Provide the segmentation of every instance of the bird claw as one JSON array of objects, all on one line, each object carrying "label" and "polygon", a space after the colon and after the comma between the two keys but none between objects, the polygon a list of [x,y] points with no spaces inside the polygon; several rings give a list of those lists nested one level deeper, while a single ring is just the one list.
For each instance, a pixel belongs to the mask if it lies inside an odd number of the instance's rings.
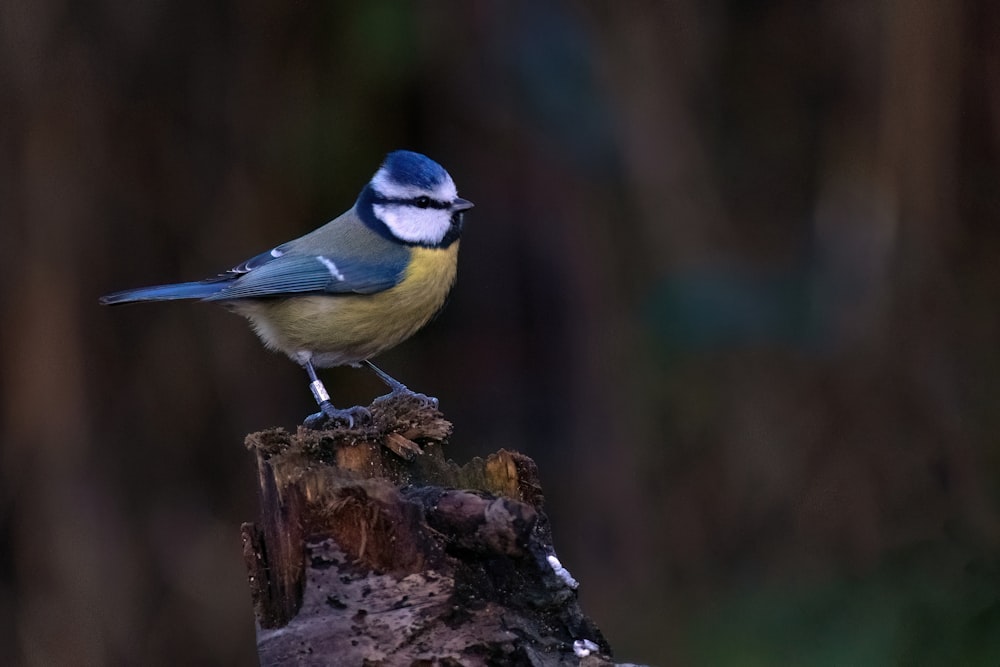
[{"label": "bird claw", "polygon": [[406,393],[415,399],[427,405],[434,410],[438,410],[439,406],[439,400],[435,397],[429,396],[425,394],[414,392],[407,390]]},{"label": "bird claw", "polygon": [[422,404],[422,407],[428,407],[433,410],[438,410],[439,403],[437,398],[432,397],[425,394],[414,392],[405,385],[383,371],[368,360],[361,362],[365,364],[391,389],[389,393],[376,399],[375,402],[382,402],[402,398],[409,398]]},{"label": "bird claw", "polygon": [[340,425],[350,429],[356,426],[370,423],[372,419],[370,412],[364,407],[356,406],[346,409],[337,409],[328,400],[320,404],[321,412],[310,415],[305,419],[304,424],[309,429],[320,430]]},{"label": "bird claw", "polygon": [[434,410],[438,410],[439,402],[437,398],[421,393],[415,392],[404,386],[402,385],[395,388],[389,393],[376,399],[376,402],[404,399],[415,401],[420,403],[422,407],[426,406]]}]

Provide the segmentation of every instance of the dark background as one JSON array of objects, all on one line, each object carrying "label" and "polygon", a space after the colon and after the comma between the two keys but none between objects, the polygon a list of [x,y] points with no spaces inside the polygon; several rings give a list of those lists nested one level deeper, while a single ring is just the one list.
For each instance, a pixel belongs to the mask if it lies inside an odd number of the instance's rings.
[{"label": "dark background", "polygon": [[[991,0],[564,2],[558,0],[404,3],[4,0],[0,13],[0,663],[35,665],[254,663],[252,618],[238,528],[256,515],[255,471],[242,442],[245,432],[296,423],[314,407],[302,369],[263,349],[242,320],[209,305],[182,303],[103,309],[96,297],[117,288],[205,277],[319,225],[347,208],[388,150],[418,149],[442,163],[477,208],[468,216],[457,287],[443,316],[379,362],[411,387],[437,396],[456,429],[451,453],[457,460],[511,446],[537,458],[562,561],[582,583],[582,602],[623,659],[663,664],[768,665],[1000,664],[1000,455],[997,448],[1000,384],[1000,6]],[[336,401],[367,403],[382,387],[364,370],[336,369],[322,373]]]}]

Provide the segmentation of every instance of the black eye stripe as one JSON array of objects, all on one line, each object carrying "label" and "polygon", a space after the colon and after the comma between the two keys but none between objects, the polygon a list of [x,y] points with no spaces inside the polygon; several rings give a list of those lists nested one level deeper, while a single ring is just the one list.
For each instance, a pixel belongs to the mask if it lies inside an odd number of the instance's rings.
[{"label": "black eye stripe", "polygon": [[[450,208],[450,203],[443,202],[425,197],[403,198],[395,198],[379,197],[374,200],[374,204],[385,204],[408,205],[420,208],[429,208],[445,210]],[[426,200],[426,204],[422,205],[422,200]]]}]

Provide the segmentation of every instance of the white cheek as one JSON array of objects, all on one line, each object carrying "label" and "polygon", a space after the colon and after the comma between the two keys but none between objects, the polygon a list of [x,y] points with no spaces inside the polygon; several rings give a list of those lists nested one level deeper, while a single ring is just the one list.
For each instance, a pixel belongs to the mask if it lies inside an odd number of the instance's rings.
[{"label": "white cheek", "polygon": [[375,214],[389,229],[393,235],[402,240],[414,243],[435,244],[440,243],[450,228],[450,221],[451,215],[449,211],[431,208],[422,209],[407,205],[387,204],[376,204],[373,208]]}]

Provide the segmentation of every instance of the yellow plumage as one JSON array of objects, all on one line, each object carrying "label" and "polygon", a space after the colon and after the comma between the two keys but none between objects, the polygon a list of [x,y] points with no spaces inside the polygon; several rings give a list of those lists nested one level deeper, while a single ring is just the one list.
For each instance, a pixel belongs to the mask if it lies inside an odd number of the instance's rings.
[{"label": "yellow plumage", "polygon": [[441,308],[456,278],[458,241],[445,248],[412,247],[410,261],[400,284],[376,294],[356,295],[313,295],[273,299],[246,299],[226,303],[231,309],[249,319],[258,335],[269,348],[283,352],[299,363],[310,359],[315,366],[326,367],[354,363],[373,357],[406,339],[426,324]]}]

